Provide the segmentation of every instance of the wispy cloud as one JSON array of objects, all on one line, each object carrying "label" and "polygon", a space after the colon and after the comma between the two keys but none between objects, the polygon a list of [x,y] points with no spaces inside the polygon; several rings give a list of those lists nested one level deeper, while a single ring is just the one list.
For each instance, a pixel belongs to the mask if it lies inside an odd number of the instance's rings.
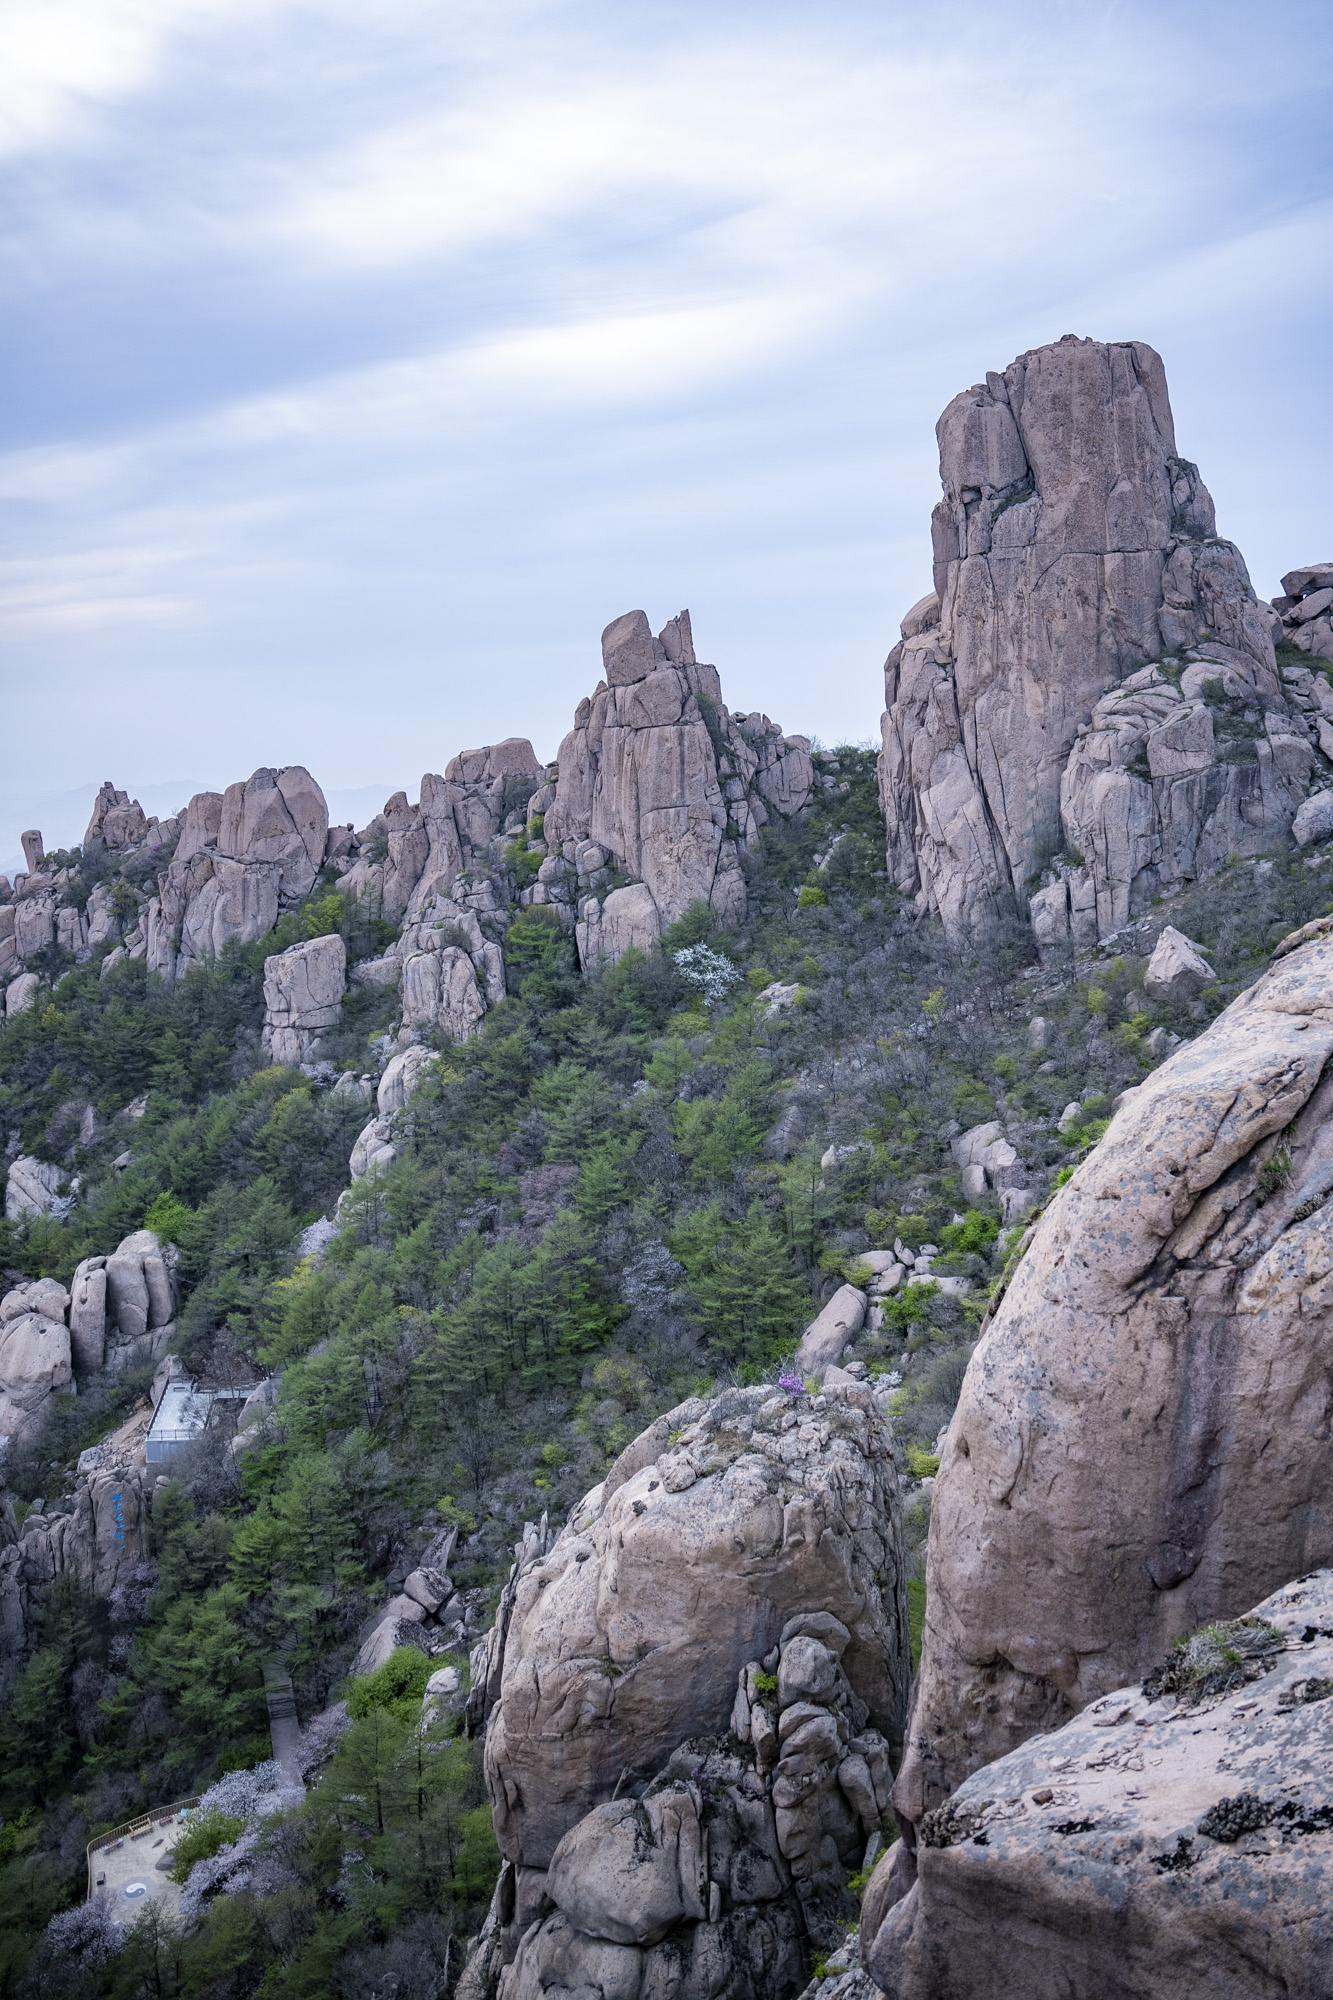
[{"label": "wispy cloud", "polygon": [[1329,443],[1320,324],[1328,302],[1327,84],[1293,68],[1287,51],[1319,23],[1313,7],[1280,6],[1261,24],[1242,5],[995,6],[761,5],[459,4],[459,0],[51,0],[0,22],[0,130],[13,190],[1,248],[21,445],[0,458],[7,549],[0,595],[16,725],[50,731],[54,689],[106,743],[195,770],[200,730],[241,768],[292,753],[345,782],[401,768],[403,710],[414,716],[411,764],[517,728],[552,743],[595,668],[599,625],[632,601],[664,614],[691,598],[734,698],[830,736],[874,726],[878,662],[925,569],[935,415],[955,390],[1024,347],[1070,330],[1155,339],[1165,350],[1185,449],[1199,458],[1261,579],[1289,544],[1308,557]]}]

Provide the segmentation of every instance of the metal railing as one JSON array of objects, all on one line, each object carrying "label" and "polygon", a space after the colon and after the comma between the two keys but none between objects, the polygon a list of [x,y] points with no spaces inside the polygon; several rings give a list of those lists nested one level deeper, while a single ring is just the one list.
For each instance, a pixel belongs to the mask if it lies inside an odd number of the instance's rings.
[{"label": "metal railing", "polygon": [[192,1809],[199,1804],[199,1796],[195,1795],[152,1810],[106,1832],[87,1844],[87,1893],[90,1898],[95,1890],[95,1855],[116,1849],[127,1840],[134,1842],[156,1827],[164,1827],[172,1824],[181,1812]]}]

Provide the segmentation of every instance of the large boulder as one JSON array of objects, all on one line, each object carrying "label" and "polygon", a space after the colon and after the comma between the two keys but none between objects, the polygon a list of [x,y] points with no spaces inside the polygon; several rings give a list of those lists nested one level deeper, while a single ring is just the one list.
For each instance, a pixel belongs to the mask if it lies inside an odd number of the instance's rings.
[{"label": "large boulder", "polygon": [[70,1306],[70,1292],[55,1279],[45,1278],[23,1283],[9,1291],[0,1302],[0,1324],[27,1314],[37,1314],[53,1321],[64,1322]]},{"label": "large boulder", "polygon": [[794,1365],[799,1376],[812,1375],[822,1380],[827,1368],[839,1361],[844,1350],[864,1325],[867,1306],[866,1296],[859,1288],[845,1283],[834,1294],[804,1333],[797,1347]]},{"label": "large boulder", "polygon": [[432,1051],[419,1045],[411,1045],[391,1058],[378,1084],[376,1098],[378,1111],[381,1117],[389,1117],[404,1108],[417,1087],[426,1068],[436,1059]]},{"label": "large boulder", "polygon": [[988,1191],[1013,1191],[1025,1187],[1027,1178],[1026,1169],[1017,1151],[1008,1140],[999,1121],[988,1121],[965,1132],[950,1141],[951,1152],[960,1169],[964,1191],[970,1203],[979,1203]]},{"label": "large boulder", "polygon": [[[72,1371],[69,1331],[62,1316],[52,1317],[44,1310],[21,1310],[0,1314],[0,1440],[22,1439],[38,1428],[49,1407],[52,1396],[69,1385]],[[16,1301],[12,1293],[5,1301],[6,1308]],[[20,1295],[32,1288],[22,1287]]]},{"label": "large boulder", "polygon": [[929,1539],[925,1639],[895,1804],[910,1828],[975,1771],[1150,1668],[1183,1632],[1241,1613],[1275,1587],[1333,1557],[1333,1442],[1326,1414],[1333,1363],[1333,1074],[1333,919],[1320,920],[1281,947],[1267,973],[1124,1101],[1102,1140],[1048,1207],[970,1363],[936,1478]]},{"label": "large boulder", "polygon": [[276,1064],[296,1065],[308,1060],[322,1031],[338,1023],[346,979],[346,951],[342,937],[334,935],[314,939],[267,958],[264,965],[265,1019],[261,1043]]},{"label": "large boulder", "polygon": [[1299,847],[1326,840],[1333,835],[1333,792],[1327,789],[1316,792],[1306,799],[1295,815],[1292,828],[1293,837]]},{"label": "large boulder", "polygon": [[[747,907],[741,857],[770,814],[792,815],[808,804],[814,779],[806,738],[787,738],[764,716],[731,716],[722,705],[718,670],[695,659],[688,611],[679,613],[655,639],[644,612],[632,611],[611,622],[601,637],[605,680],[576,711],[574,728],[561,744],[555,792],[543,802],[545,839],[552,853],[577,872],[577,889],[562,885],[558,871],[541,892],[556,901],[578,895],[580,957],[585,967],[615,959],[631,944],[646,948],[696,900],[710,904],[725,921],[738,921]],[[631,878],[631,887],[612,886],[612,870]]]},{"label": "large boulder", "polygon": [[1216,975],[1197,945],[1172,926],[1167,924],[1160,934],[1145,972],[1144,985],[1149,997],[1159,1000],[1193,999],[1207,984],[1216,983]]},{"label": "large boulder", "polygon": [[1317,727],[1287,703],[1275,666],[1272,611],[1257,604],[1239,551],[1216,538],[1212,503],[1194,465],[1178,456],[1163,367],[1143,342],[1105,344],[1070,336],[1024,355],[952,401],[937,424],[944,498],[933,513],[934,592],[909,612],[887,664],[880,779],[892,879],[957,936],[1029,903],[1044,943],[1109,934],[1158,894],[1285,834],[1319,758]]},{"label": "large boulder", "polygon": [[1277,1994],[1320,1996],[1333,1992],[1333,1792],[1328,1755],[1333,1714],[1333,1571],[1324,1570],[1281,1589],[1233,1626],[1206,1631],[1147,1679],[1112,1690],[1062,1729],[1037,1737],[967,1779],[920,1829],[917,1883],[883,1918],[880,1904],[893,1862],[883,1863],[865,1898],[860,1955],[884,1992],[904,2000],[1186,2000],[1268,2000]]},{"label": "large boulder", "polygon": [[110,1256],[94,1256],[80,1262],[72,1280],[69,1314],[72,1360],[77,1379],[83,1383],[104,1368],[113,1375],[163,1357],[171,1342],[178,1305],[177,1253],[173,1245],[164,1245],[152,1231],[144,1229],[127,1236]]},{"label": "large boulder", "polygon": [[1333,662],[1333,563],[1324,562],[1293,570],[1282,578],[1283,595],[1272,601],[1280,620],[1282,640],[1310,655],[1312,666],[1318,669],[1325,662]]},{"label": "large boulder", "polygon": [[510,738],[497,744],[458,753],[446,764],[445,781],[462,786],[486,786],[512,779],[527,780],[537,787],[543,778],[544,772],[528,739]]},{"label": "large boulder", "polygon": [[661,933],[660,914],[649,887],[642,882],[616,888],[601,899],[590,895],[581,905],[575,931],[581,965],[587,970],[616,962],[630,947],[650,952]]},{"label": "large boulder", "polygon": [[349,1178],[353,1184],[373,1173],[384,1173],[395,1162],[397,1150],[392,1141],[392,1123],[389,1117],[379,1117],[368,1122],[359,1133],[349,1158]]},{"label": "large boulder", "polygon": [[40,993],[41,985],[39,976],[34,973],[23,973],[18,975],[7,984],[4,995],[4,1017],[9,1018],[35,1008]]},{"label": "large boulder", "polygon": [[[478,1727],[490,1705],[485,1764],[497,1837],[507,1862],[492,1933],[504,2000],[538,1993],[553,1952],[590,1986],[604,1946],[632,1952],[635,1973],[662,1980],[669,1964],[693,1967],[679,1989],[684,2000],[715,1993],[699,1966],[731,1967],[732,1993],[783,2000],[800,1977],[789,1906],[758,1915],[757,1906],[836,1899],[888,1809],[890,1743],[897,1738],[907,1681],[905,1585],[891,1433],[874,1395],[852,1384],[816,1402],[757,1388],[679,1407],[634,1441],[551,1546],[539,1535],[524,1545],[487,1644],[474,1656],[470,1719]],[[743,1977],[744,1939],[766,1939]],[[517,1949],[524,1929],[554,1906],[554,1914]]]},{"label": "large boulder", "polygon": [[95,1257],[82,1261],[77,1267],[71,1283],[69,1318],[72,1363],[76,1378],[82,1383],[101,1371],[105,1363],[107,1284],[105,1257]]}]

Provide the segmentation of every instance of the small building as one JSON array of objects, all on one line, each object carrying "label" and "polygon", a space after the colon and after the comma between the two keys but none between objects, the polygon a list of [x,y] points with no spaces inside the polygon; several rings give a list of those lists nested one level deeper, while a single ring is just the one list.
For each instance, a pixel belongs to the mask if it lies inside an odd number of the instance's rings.
[{"label": "small building", "polygon": [[236,1406],[237,1414],[257,1385],[209,1389],[181,1376],[169,1381],[164,1389],[146,1438],[145,1461],[148,1465],[164,1463],[178,1455],[202,1434],[216,1411],[228,1405]]}]

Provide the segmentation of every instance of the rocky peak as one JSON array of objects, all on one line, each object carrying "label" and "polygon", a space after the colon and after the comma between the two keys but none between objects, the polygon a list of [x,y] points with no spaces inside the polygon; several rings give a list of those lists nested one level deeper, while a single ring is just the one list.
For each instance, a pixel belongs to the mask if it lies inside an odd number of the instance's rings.
[{"label": "rocky peak", "polygon": [[262,768],[224,792],[195,794],[186,808],[174,856],[144,914],[142,945],[150,967],[171,980],[190,966],[216,956],[230,937],[252,943],[272,929],[280,910],[297,902],[311,890],[323,865],[328,835],[327,807],[321,790],[304,766]]},{"label": "rocky peak", "polygon": [[1239,551],[1216,538],[1213,504],[1194,464],[1178,456],[1164,370],[1157,354],[1141,342],[1107,344],[1070,337],[1026,354],[953,400],[937,425],[943,495],[932,516],[934,591],[909,611],[887,663],[880,776],[892,878],[960,936],[998,912],[1029,909],[1043,943],[1108,935],[1158,895],[1286,832],[1322,759],[1317,729],[1291,708],[1275,669],[1273,612],[1256,601]]},{"label": "rocky peak", "polygon": [[710,904],[724,922],[740,922],[747,904],[742,863],[750,842],[772,813],[792,814],[808,803],[813,783],[807,740],[786,737],[765,717],[732,717],[723,705],[717,668],[697,662],[688,611],[679,612],[654,639],[645,612],[636,609],[611,622],[601,637],[604,680],[576,712],[574,728],[561,745],[555,789],[541,803],[552,876],[541,897],[577,908],[579,954],[584,967],[617,958],[630,944],[647,949],[694,901]]},{"label": "rocky peak", "polygon": [[118,851],[132,848],[145,838],[149,823],[138,801],[131,800],[127,792],[118,789],[107,779],[99,790],[83,840],[84,849],[99,841],[109,850]]}]

